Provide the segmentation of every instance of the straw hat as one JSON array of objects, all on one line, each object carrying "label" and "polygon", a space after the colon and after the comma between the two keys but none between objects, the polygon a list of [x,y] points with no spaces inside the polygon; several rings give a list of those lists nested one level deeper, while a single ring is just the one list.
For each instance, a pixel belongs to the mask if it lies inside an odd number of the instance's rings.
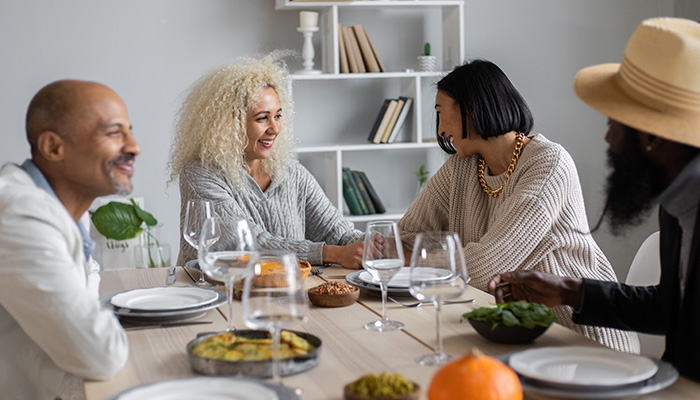
[{"label": "straw hat", "polygon": [[676,18],[653,18],[643,21],[631,36],[620,64],[602,64],[581,69],[576,76],[574,84],[577,95],[585,102],[598,111],[612,119],[642,131],[667,139],[700,148],[700,22]]}]

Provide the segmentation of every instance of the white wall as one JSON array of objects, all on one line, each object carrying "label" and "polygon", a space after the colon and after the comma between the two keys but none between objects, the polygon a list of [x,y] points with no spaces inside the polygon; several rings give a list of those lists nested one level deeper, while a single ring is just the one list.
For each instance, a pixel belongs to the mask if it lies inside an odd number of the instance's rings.
[{"label": "white wall", "polygon": [[[184,92],[192,82],[206,71],[242,55],[279,48],[300,49],[301,40],[297,31],[298,13],[274,10],[274,0],[127,0],[115,1],[79,0],[50,1],[26,0],[0,0],[0,118],[3,128],[0,162],[21,162],[29,153],[24,134],[24,117],[29,100],[40,87],[56,79],[69,78],[96,80],[113,88],[126,102],[143,154],[138,158],[134,195],[146,198],[146,207],[165,223],[165,241],[174,246],[178,243],[179,194],[176,186],[166,187],[166,167],[174,117]],[[601,192],[604,175],[605,119],[577,99],[571,86],[577,69],[596,63],[619,61],[627,39],[641,19],[659,15],[673,15],[675,6],[695,19],[699,18],[696,0],[524,0],[466,0],[465,5],[467,57],[484,57],[499,64],[522,92],[534,111],[537,131],[562,144],[570,151],[578,166],[591,222],[596,221],[602,202]],[[648,232],[654,229],[654,222],[635,231],[632,240],[612,239],[603,231],[596,236],[623,279],[636,249]],[[393,46],[392,31],[371,35],[376,47]],[[335,116],[315,116],[322,125],[324,119]]]}]

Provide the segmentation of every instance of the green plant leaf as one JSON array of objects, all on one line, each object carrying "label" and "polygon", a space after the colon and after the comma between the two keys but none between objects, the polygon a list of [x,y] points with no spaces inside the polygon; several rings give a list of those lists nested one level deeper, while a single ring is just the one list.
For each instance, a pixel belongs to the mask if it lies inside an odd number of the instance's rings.
[{"label": "green plant leaf", "polygon": [[142,231],[141,226],[143,220],[137,213],[135,209],[132,205],[113,201],[99,208],[92,214],[92,221],[96,228],[101,234],[110,239],[121,240],[131,239],[139,235]]},{"label": "green plant leaf", "polygon": [[136,203],[132,197],[130,200],[133,206],[136,213],[143,221],[147,226],[154,226],[158,223],[154,216],[148,212],[145,211],[139,207]]}]

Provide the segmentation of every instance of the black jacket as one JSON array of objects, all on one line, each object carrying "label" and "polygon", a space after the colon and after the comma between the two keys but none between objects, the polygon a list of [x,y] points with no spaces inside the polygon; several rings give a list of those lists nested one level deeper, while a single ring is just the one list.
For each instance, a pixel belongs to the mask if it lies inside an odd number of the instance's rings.
[{"label": "black jacket", "polygon": [[678,268],[681,240],[681,229],[676,219],[660,208],[660,239],[661,279],[658,286],[638,287],[612,282],[604,282],[584,279],[584,297],[582,307],[574,316],[574,322],[586,325],[605,326],[648,333],[666,334],[666,349],[662,358],[675,366],[681,374],[700,383],[700,217],[696,216],[688,269],[687,285],[682,303],[681,299]]}]

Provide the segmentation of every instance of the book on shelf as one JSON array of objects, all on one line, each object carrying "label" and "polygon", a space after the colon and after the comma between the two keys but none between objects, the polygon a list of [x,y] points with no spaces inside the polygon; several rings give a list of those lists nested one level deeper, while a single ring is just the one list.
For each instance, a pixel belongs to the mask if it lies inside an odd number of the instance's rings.
[{"label": "book on shelf", "polygon": [[385,129],[381,139],[380,143],[387,143],[389,137],[398,119],[400,113],[405,101],[403,98],[397,99],[397,104]]},{"label": "book on shelf", "polygon": [[368,210],[368,214],[375,214],[377,213],[374,205],[364,182],[361,178],[359,171],[350,170],[357,185],[359,193],[366,205]]},{"label": "book on shelf", "polygon": [[342,177],[343,197],[349,209],[351,214],[356,215],[364,215],[362,208],[359,201],[359,195],[354,189],[350,180],[350,176],[347,168],[343,168],[342,173]]},{"label": "book on shelf", "polygon": [[356,58],[355,53],[351,44],[354,36],[348,27],[341,27],[341,31],[338,33],[342,32],[344,45],[348,63],[349,71],[351,73],[356,73],[360,72],[358,64],[358,60]]},{"label": "book on shelf", "polygon": [[403,106],[401,110],[397,120],[386,142],[387,143],[393,143],[396,139],[404,124],[412,105],[413,99],[409,97],[403,97],[398,97],[404,100]]},{"label": "book on shelf", "polygon": [[386,72],[386,70],[384,66],[379,58],[377,53],[367,32],[365,27],[361,25],[360,26],[360,27],[366,37],[373,55],[377,63],[379,68],[379,72]]},{"label": "book on shelf", "polygon": [[372,128],[368,137],[368,141],[372,143],[375,136],[384,116],[386,112],[387,108],[391,101],[391,99],[385,99],[376,118]]},{"label": "book on shelf", "polygon": [[390,102],[383,116],[382,120],[372,141],[372,143],[376,144],[380,143],[389,122],[392,117],[398,103],[398,99],[390,99]]},{"label": "book on shelf", "polygon": [[[362,56],[357,38],[354,31],[351,27],[343,27],[344,34],[344,38],[346,45],[346,50],[348,53],[348,57],[351,63],[355,60],[356,72],[361,73],[367,72]],[[351,64],[350,72],[353,72]]]},{"label": "book on shelf", "polygon": [[344,40],[344,36],[342,26],[338,23],[338,28],[339,50],[339,69],[340,73],[349,73],[348,57],[346,51]]},{"label": "book on shelf", "polygon": [[364,63],[368,72],[381,72],[375,56],[369,41],[366,31],[362,25],[357,24],[351,27],[354,33],[358,43]]},{"label": "book on shelf", "polygon": [[381,214],[385,213],[386,210],[383,204],[379,198],[375,190],[371,184],[365,173],[361,171],[357,171],[364,186],[367,191],[372,203],[373,203],[376,213]]}]

